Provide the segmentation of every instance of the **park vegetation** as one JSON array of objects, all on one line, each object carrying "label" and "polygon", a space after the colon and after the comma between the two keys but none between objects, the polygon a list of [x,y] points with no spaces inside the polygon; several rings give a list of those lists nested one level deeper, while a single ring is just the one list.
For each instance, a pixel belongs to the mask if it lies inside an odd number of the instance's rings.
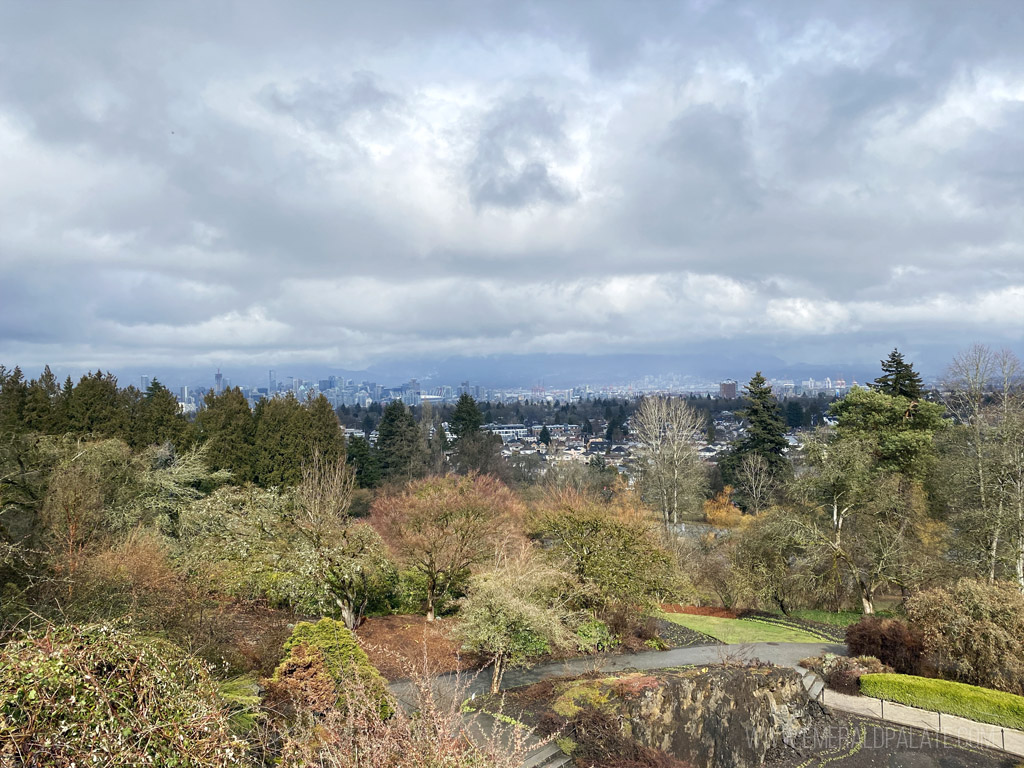
[{"label": "park vegetation", "polygon": [[[461,715],[435,700],[420,669],[418,718],[403,709],[359,643],[364,622],[385,614],[413,615],[444,629],[499,690],[508,671],[549,658],[664,647],[657,633],[666,621],[701,629],[722,621],[726,638],[770,629],[784,639],[820,637],[821,619],[850,626],[847,637],[858,664],[836,669],[836,677],[907,691],[932,691],[877,672],[888,671],[1024,695],[1024,395],[1014,355],[977,345],[956,356],[945,380],[929,390],[898,350],[888,356],[876,381],[816,410],[779,402],[764,376],[754,374],[733,409],[744,429],[715,465],[701,460],[696,449],[713,428],[707,399],[653,396],[630,402],[545,405],[546,418],[607,425],[605,437],[627,439],[635,448],[627,473],[593,462],[520,466],[501,458],[499,440],[480,429],[499,409],[464,395],[452,409],[410,408],[398,401],[358,413],[290,395],[249,404],[238,389],[208,395],[194,420],[182,416],[171,393],[156,380],[143,393],[100,371],[60,384],[47,367],[35,380],[0,366],[0,701],[0,756],[41,765],[146,763],[175,751],[178,765],[349,765],[353,750],[367,757],[360,765],[412,765],[447,740],[450,765],[512,765],[509,748],[465,743]],[[745,620],[661,613],[666,604],[721,607]],[[376,439],[344,438],[343,423],[375,429]],[[545,428],[539,440],[556,457],[558,440]],[[770,613],[794,623],[786,630],[762,622]]]}]

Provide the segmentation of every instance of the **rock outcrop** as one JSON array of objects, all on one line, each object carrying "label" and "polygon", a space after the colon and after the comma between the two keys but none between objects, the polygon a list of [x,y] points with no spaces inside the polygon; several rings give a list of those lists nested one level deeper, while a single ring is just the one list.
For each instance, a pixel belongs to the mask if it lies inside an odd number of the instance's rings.
[{"label": "rock outcrop", "polygon": [[623,677],[614,682],[605,681],[614,691],[613,701],[623,727],[633,739],[643,745],[662,750],[699,768],[755,768],[762,765],[769,754],[794,741],[811,726],[814,719],[822,714],[821,706],[809,699],[796,671],[788,668],[760,667],[711,666],[669,670]]},{"label": "rock outcrop", "polygon": [[554,705],[554,711],[568,718],[585,709],[594,709],[617,720],[625,735],[638,743],[669,754],[698,768],[756,768],[764,764],[766,757],[793,742],[823,713],[818,703],[810,699],[795,670],[775,667],[712,666],[627,674],[601,679],[580,680],[563,688]]}]

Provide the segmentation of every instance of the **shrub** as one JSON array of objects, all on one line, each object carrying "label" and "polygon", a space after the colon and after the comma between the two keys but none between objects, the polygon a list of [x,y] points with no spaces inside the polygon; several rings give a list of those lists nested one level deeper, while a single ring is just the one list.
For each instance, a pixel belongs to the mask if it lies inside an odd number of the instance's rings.
[{"label": "shrub", "polygon": [[134,766],[145,764],[213,768],[243,764],[245,744],[230,734],[231,713],[203,665],[167,643],[139,640],[120,630],[104,626],[48,627],[43,633],[27,634],[3,647],[0,668],[0,763],[51,767],[77,765]]},{"label": "shrub", "polygon": [[859,656],[872,656],[901,674],[916,674],[920,672],[923,649],[922,638],[903,622],[896,619],[867,617],[847,628],[846,642],[851,654]]},{"label": "shrub", "polygon": [[358,687],[367,691],[377,699],[381,716],[391,713],[385,681],[358,644],[354,636],[343,623],[329,618],[324,618],[316,623],[299,622],[284,645],[286,656],[267,683],[267,704],[281,714],[291,716],[297,708],[322,713],[333,707],[345,708],[346,689]]},{"label": "shrub", "polygon": [[889,672],[893,670],[884,665],[876,658],[868,656],[862,656],[853,658],[831,654],[826,654],[813,668],[820,673],[828,686],[837,692],[849,695],[860,695],[859,681],[863,675]]},{"label": "shrub", "polygon": [[580,652],[591,653],[597,651],[606,651],[615,645],[615,640],[608,626],[604,621],[594,619],[583,622],[575,629],[575,637],[577,648]]},{"label": "shrub", "polygon": [[1024,729],[1024,697],[961,683],[896,674],[872,674],[861,677],[861,690],[863,694],[923,709],[956,715],[973,720],[1016,729]]},{"label": "shrub", "polygon": [[1007,583],[990,584],[980,581],[963,579],[950,589],[940,588],[925,591],[911,599],[907,606],[908,616],[922,634],[925,648],[940,675],[963,682],[1003,690],[1011,693],[1024,694],[1024,598],[1015,585]]}]

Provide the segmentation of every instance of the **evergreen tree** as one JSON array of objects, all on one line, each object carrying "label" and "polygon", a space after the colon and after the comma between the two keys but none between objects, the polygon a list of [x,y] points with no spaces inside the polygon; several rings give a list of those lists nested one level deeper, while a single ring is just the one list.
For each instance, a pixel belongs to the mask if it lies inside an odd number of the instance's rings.
[{"label": "evergreen tree", "polygon": [[452,432],[457,440],[478,431],[483,423],[482,415],[476,401],[467,393],[463,393],[457,403],[449,423]]},{"label": "evergreen tree", "polygon": [[404,481],[421,475],[424,461],[421,443],[421,435],[411,413],[402,401],[394,400],[385,408],[378,428],[378,437],[376,447],[380,463],[383,479],[389,481]]},{"label": "evergreen tree", "polygon": [[301,479],[303,462],[310,456],[309,438],[311,433],[309,412],[300,404],[290,391],[286,396],[260,401],[254,413],[255,428],[254,449],[255,481],[265,487],[295,486]]},{"label": "evergreen tree", "polygon": [[794,429],[802,426],[804,417],[804,410],[799,401],[791,399],[786,402],[786,423],[789,428]]},{"label": "evergreen tree", "polygon": [[347,440],[346,449],[347,462],[355,471],[356,481],[361,488],[376,488],[381,484],[382,476],[378,453],[374,451],[366,439],[359,437],[353,437]]},{"label": "evergreen tree", "polygon": [[253,480],[255,476],[254,456],[255,420],[247,402],[240,389],[232,387],[218,396],[211,390],[206,393],[203,407],[196,416],[195,429],[198,441],[207,444],[206,460],[211,471],[227,470],[231,472],[233,481],[239,484]]},{"label": "evergreen tree", "polygon": [[61,411],[61,390],[48,364],[39,378],[29,383],[25,405],[24,416],[25,424],[29,430],[46,434],[61,434],[65,431]]},{"label": "evergreen tree", "polygon": [[540,442],[545,444],[546,446],[550,446],[551,439],[551,435],[548,427],[545,425],[543,425],[538,438]]},{"label": "evergreen tree", "polygon": [[734,484],[745,456],[754,453],[764,458],[773,474],[778,477],[788,471],[788,463],[784,454],[789,444],[785,437],[786,426],[781,409],[765,377],[758,371],[746,386],[744,392],[747,408],[737,414],[747,421],[746,431],[739,440],[734,443],[731,451],[722,461],[723,475],[727,481]]},{"label": "evergreen tree", "polygon": [[308,400],[306,406],[309,416],[309,441],[307,453],[311,456],[315,453],[319,453],[324,463],[329,466],[333,466],[345,456],[345,441],[337,415],[327,399],[322,393],[315,398]]},{"label": "evergreen tree", "polygon": [[110,373],[97,372],[84,375],[70,392],[67,402],[69,430],[78,434],[91,434],[104,437],[122,436],[124,432],[124,421],[122,409],[122,398],[117,385],[117,379]]},{"label": "evergreen tree", "polygon": [[154,378],[143,397],[142,406],[141,431],[132,443],[142,446],[170,442],[176,446],[180,446],[185,432],[186,423],[175,397],[167,388]]},{"label": "evergreen tree", "polygon": [[28,386],[19,367],[15,367],[12,371],[8,372],[4,367],[0,366],[0,429],[17,432],[23,431],[25,427],[25,409],[28,392]]},{"label": "evergreen tree", "polygon": [[881,361],[882,375],[874,381],[874,388],[886,395],[894,397],[903,397],[913,400],[921,399],[923,388],[922,379],[914,369],[912,364],[905,361],[903,355],[895,347],[886,360]]}]

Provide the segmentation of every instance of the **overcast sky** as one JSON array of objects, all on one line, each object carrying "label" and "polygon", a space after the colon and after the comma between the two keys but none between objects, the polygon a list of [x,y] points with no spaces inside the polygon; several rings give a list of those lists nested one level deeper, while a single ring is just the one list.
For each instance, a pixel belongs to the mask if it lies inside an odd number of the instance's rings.
[{"label": "overcast sky", "polygon": [[113,2],[0,2],[0,363],[92,367],[314,363],[353,368],[393,358],[530,352],[681,352],[696,342],[721,340],[723,349],[771,348],[790,360],[879,360],[890,348],[954,350],[974,340],[1021,350],[1024,314],[1024,2],[1002,2],[573,2]]}]

